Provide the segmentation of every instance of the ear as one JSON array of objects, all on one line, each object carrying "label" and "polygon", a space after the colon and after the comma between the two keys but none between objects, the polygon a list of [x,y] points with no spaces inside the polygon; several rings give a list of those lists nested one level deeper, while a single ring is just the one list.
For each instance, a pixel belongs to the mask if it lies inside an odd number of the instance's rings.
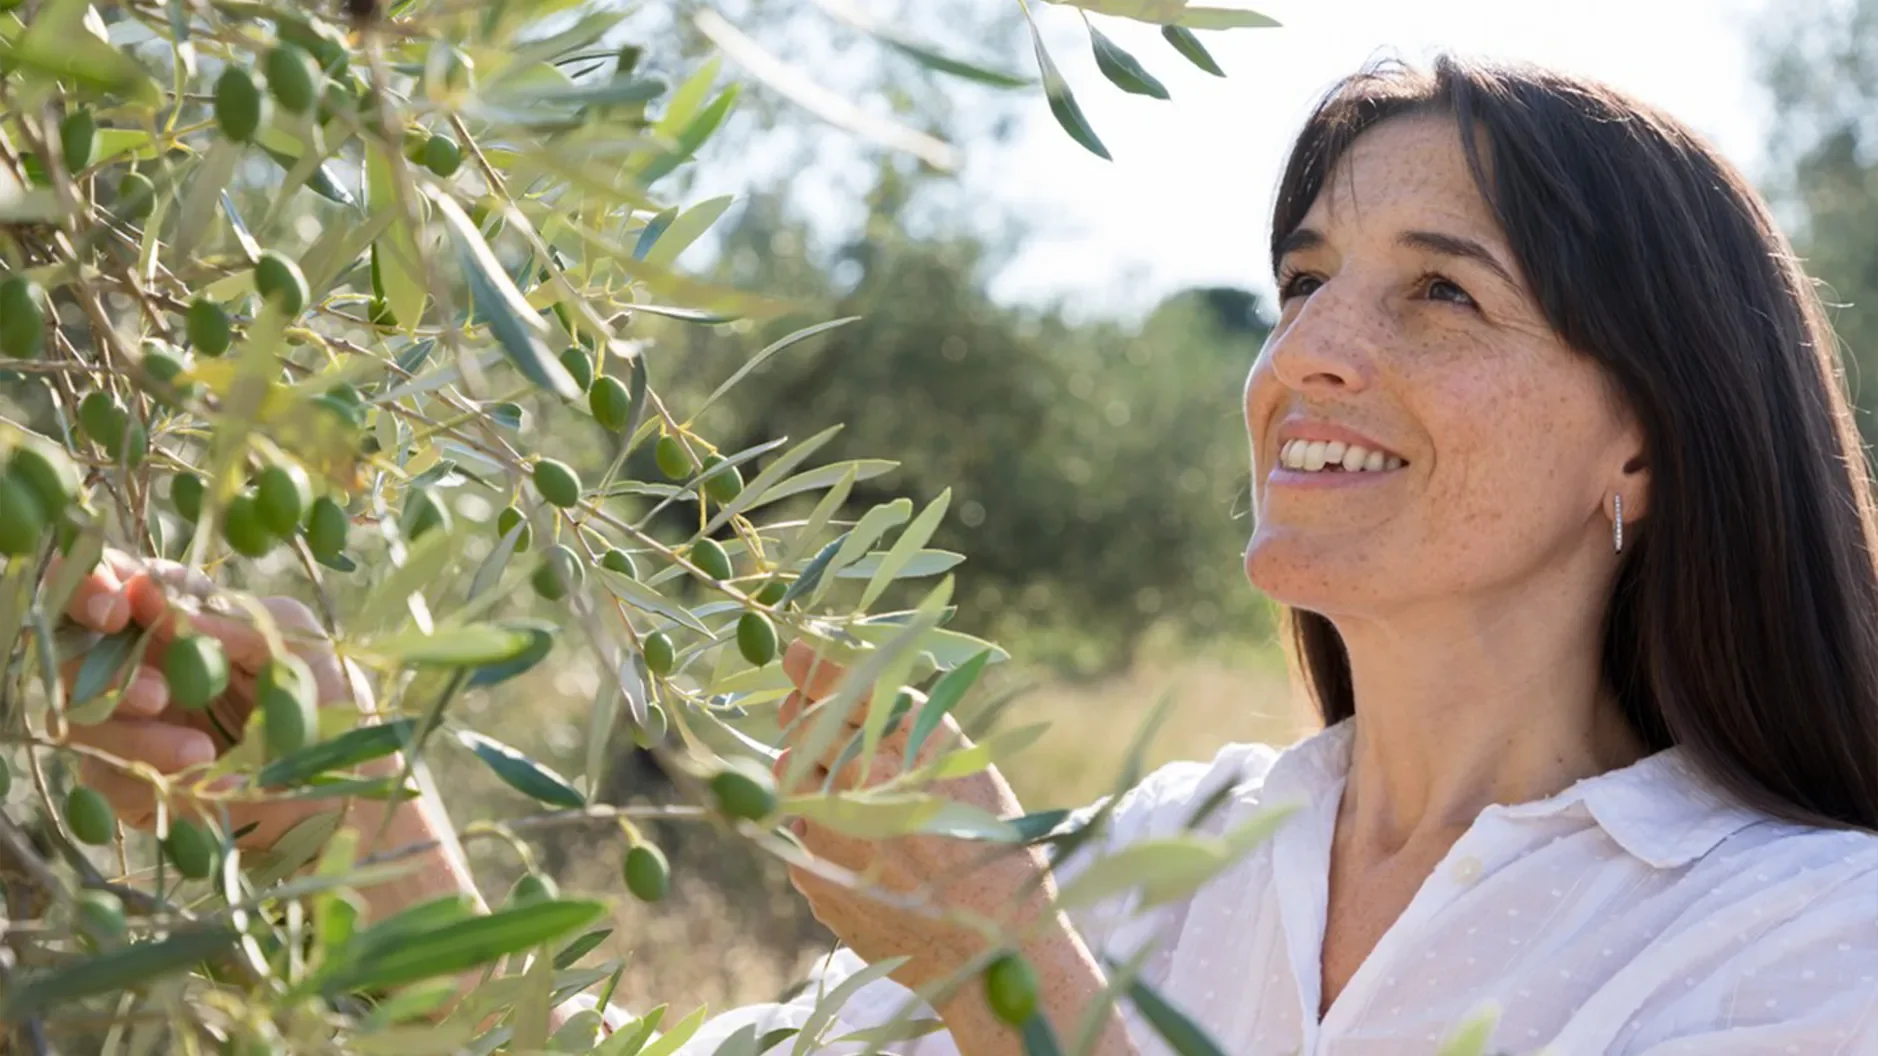
[{"label": "ear", "polygon": [[1623,516],[1626,524],[1640,523],[1646,518],[1650,507],[1651,477],[1648,458],[1640,432],[1633,424],[1626,432],[1625,442],[1616,449],[1619,460],[1606,491],[1604,506],[1606,516],[1615,519],[1615,496],[1622,494]]}]

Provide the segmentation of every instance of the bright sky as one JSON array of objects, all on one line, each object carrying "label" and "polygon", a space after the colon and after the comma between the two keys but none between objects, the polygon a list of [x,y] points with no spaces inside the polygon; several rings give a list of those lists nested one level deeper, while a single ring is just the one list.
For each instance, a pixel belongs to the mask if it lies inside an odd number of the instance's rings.
[{"label": "bright sky", "polygon": [[1055,127],[1039,95],[1027,126],[1010,150],[975,153],[966,178],[1041,223],[997,288],[1005,300],[1064,297],[1073,307],[1098,313],[1145,308],[1165,292],[1193,283],[1231,283],[1269,290],[1264,262],[1265,218],[1287,144],[1315,100],[1332,81],[1378,55],[1420,60],[1442,49],[1540,62],[1608,81],[1667,109],[1711,138],[1752,177],[1758,174],[1768,116],[1749,50],[1762,0],[1265,0],[1245,4],[1285,22],[1284,28],[1203,34],[1203,39],[1229,75],[1224,81],[1202,74],[1169,50],[1154,29],[1110,19],[1101,24],[1170,88],[1171,104],[1121,94],[1096,72],[1079,24],[1063,8],[1041,8],[1052,49],[1085,110],[1116,160],[1112,165],[1084,152]]}]

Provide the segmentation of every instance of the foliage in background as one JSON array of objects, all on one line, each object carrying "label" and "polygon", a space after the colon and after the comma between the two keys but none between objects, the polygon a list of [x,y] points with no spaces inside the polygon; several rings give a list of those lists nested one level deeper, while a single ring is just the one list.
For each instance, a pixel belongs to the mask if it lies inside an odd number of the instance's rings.
[{"label": "foliage in background", "polygon": [[1816,0],[1810,3],[1780,7],[1769,14],[1760,57],[1775,115],[1769,192],[1780,207],[1808,273],[1820,279],[1847,365],[1866,443],[1878,442],[1878,13],[1875,0]]},{"label": "foliage in background", "polygon": [[[432,760],[447,752],[537,804],[525,820],[464,819],[441,839],[503,845],[532,862],[531,838],[561,828],[616,835],[628,892],[657,903],[670,881],[646,827],[654,819],[700,824],[842,883],[868,884],[806,854],[780,823],[801,816],[866,839],[925,832],[1005,846],[1047,839],[1071,854],[1091,830],[1055,831],[1061,813],[997,819],[935,796],[932,782],[1003,760],[1038,731],[1002,731],[883,787],[780,798],[763,765],[774,753],[779,638],[805,637],[854,673],[795,736],[806,761],[835,746],[847,715],[866,716],[851,750],[868,753],[891,721],[923,729],[955,706],[987,729],[988,709],[967,693],[998,648],[953,628],[953,557],[935,547],[954,497],[885,498],[854,517],[848,500],[881,464],[829,457],[840,427],[764,421],[716,433],[703,415],[761,369],[860,325],[786,291],[748,289],[674,272],[671,262],[722,215],[725,203],[676,201],[663,188],[722,127],[745,89],[724,67],[825,122],[942,170],[955,147],[824,88],[711,6],[676,8],[713,53],[670,79],[645,72],[622,11],[560,2],[351,4],[337,16],[240,0],[91,6],[80,0],[30,0],[0,12],[0,344],[11,359],[0,426],[0,640],[9,643],[1,699],[0,844],[6,887],[0,1018],[17,1044],[280,1052],[589,1051],[598,1041],[592,1012],[550,1034],[549,1008],[576,992],[610,995],[623,965],[597,956],[605,901],[561,896],[537,877],[494,910],[454,897],[368,920],[354,889],[408,868],[412,855],[318,812],[265,850],[242,846],[230,815],[259,800],[401,799],[437,782]],[[215,763],[165,775],[72,743],[72,732],[115,711],[121,678],[153,645],[140,629],[100,638],[59,622],[74,585],[107,548],[204,567],[222,584],[309,598],[335,648],[359,673],[352,707],[316,709],[306,672],[285,648],[296,636],[240,591],[220,595],[271,644],[250,716],[227,714],[226,657],[187,632],[160,657],[176,693],[241,739]],[[479,730],[472,700],[508,679],[577,659],[600,670],[579,770],[567,776]],[[660,364],[683,348],[670,323],[709,327],[736,319],[789,321],[708,395],[665,385]],[[1121,857],[1083,873],[1106,889],[1183,890],[1225,865],[1236,845],[1196,832],[1167,860]],[[1192,31],[1264,20],[1178,0],[1088,0],[1080,7],[1158,22],[1185,61],[1211,65]],[[683,797],[676,807],[609,807],[600,797],[621,729],[645,744]],[[159,805],[153,834],[122,828],[74,765],[82,756],[147,785]],[[932,70],[1015,89],[1033,82],[938,53],[881,25],[860,26],[886,50]],[[673,1050],[704,1014],[654,1012],[600,1051]],[[1065,386],[1126,340],[1057,349],[1048,319],[1027,338]],[[1070,136],[1105,155],[1039,41],[1035,49],[1045,100]],[[1217,1051],[1185,1018],[1138,985],[1123,989],[1181,1052]],[[1143,67],[1090,29],[1104,73],[1120,89],[1153,94]],[[748,1035],[719,1051],[810,1050],[827,1038]],[[940,282],[943,268],[914,259],[867,281]],[[1124,511],[1065,493],[1065,523]],[[984,920],[993,949],[944,985],[969,985],[1005,940]],[[1162,416],[1145,372],[1122,398]],[[1055,1052],[1049,1026],[1032,1017],[1026,1044]],[[483,979],[458,1001],[455,977],[469,970]],[[1072,431],[1064,450],[1113,440]]]}]

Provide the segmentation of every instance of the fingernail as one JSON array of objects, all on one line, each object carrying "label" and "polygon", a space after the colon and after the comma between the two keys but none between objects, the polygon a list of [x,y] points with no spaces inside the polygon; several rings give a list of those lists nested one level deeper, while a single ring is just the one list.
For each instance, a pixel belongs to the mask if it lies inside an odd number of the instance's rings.
[{"label": "fingernail", "polygon": [[150,667],[142,667],[134,677],[143,693],[155,699],[151,711],[160,711],[168,702],[168,692],[167,682],[160,672]]},{"label": "fingernail", "polygon": [[86,612],[94,627],[106,627],[112,625],[119,603],[119,596],[113,593],[101,593],[88,600],[86,607]]},{"label": "fingernail", "polygon": [[208,764],[217,758],[214,746],[206,737],[198,737],[185,740],[179,747],[178,756],[185,767]]}]

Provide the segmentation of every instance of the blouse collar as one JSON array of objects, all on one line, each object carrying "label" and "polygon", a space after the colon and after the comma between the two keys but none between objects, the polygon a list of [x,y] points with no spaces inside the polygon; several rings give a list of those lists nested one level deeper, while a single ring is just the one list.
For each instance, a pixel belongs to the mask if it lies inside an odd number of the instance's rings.
[{"label": "blouse collar", "polygon": [[[1767,816],[1736,801],[1698,769],[1684,748],[1674,745],[1627,766],[1579,780],[1561,792],[1541,800],[1489,807],[1487,812],[1514,819],[1535,819],[1558,815],[1582,807],[1625,852],[1657,869],[1681,868],[1708,853],[1729,836]],[[1355,719],[1346,719],[1310,735],[1281,752],[1263,782],[1261,799],[1269,805],[1287,801],[1316,802],[1341,789],[1350,765]]]}]

